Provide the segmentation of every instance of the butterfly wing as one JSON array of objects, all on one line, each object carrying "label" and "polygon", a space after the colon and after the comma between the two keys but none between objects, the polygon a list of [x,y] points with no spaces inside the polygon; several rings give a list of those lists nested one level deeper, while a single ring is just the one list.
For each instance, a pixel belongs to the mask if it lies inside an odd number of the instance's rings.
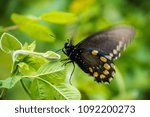
[{"label": "butterfly wing", "polygon": [[75,54],[78,55],[75,61],[76,61],[76,62],[83,71],[90,74],[90,75],[94,77],[97,82],[105,82],[109,83],[110,81],[113,77],[114,71],[115,73],[114,66],[113,62],[106,57],[105,54],[99,51],[91,49],[92,48],[85,48],[87,49],[83,49],[77,50],[79,51]]},{"label": "butterfly wing", "polygon": [[100,32],[95,33],[92,35],[88,37],[84,40],[80,42],[80,43],[75,46],[78,48],[92,48],[94,50],[98,50],[106,54],[109,59],[115,59],[120,55],[121,49],[122,51],[124,47],[130,42],[134,35],[134,29],[132,27],[124,26],[116,26],[118,27],[114,27]]}]

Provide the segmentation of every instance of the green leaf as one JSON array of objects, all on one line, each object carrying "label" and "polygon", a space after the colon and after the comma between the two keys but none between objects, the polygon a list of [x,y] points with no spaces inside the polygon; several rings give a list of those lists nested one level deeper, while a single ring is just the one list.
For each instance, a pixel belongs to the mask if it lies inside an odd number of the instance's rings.
[{"label": "green leaf", "polygon": [[55,11],[51,11],[51,12],[46,13],[41,16],[41,20],[42,19],[48,22],[52,23],[56,23],[63,24],[72,23],[76,21],[77,19],[77,18],[74,14],[70,13],[62,12]]},{"label": "green leaf", "polygon": [[[68,99],[71,100],[77,100],[81,99],[81,97],[80,93],[76,88],[69,84],[63,83],[59,84],[57,84],[56,87],[59,91],[61,95],[62,94],[64,98],[68,100]],[[58,97],[59,99],[59,96]]]},{"label": "green leaf", "polygon": [[31,86],[31,93],[32,99],[46,99],[44,100],[48,99],[55,100],[53,99],[60,100],[69,100],[80,99],[80,94],[78,90],[72,86],[68,84],[63,83],[56,85],[54,85],[47,81],[41,78],[35,78]]},{"label": "green leaf", "polygon": [[31,76],[35,75],[37,70],[44,64],[48,62],[48,60],[41,55],[41,53],[34,52],[26,50],[18,50],[14,52],[13,55],[13,61],[12,74],[27,76]]},{"label": "green leaf", "polygon": [[1,37],[0,43],[0,47],[4,52],[9,53],[12,51],[21,49],[22,45],[15,37],[7,33],[3,33]]},{"label": "green leaf", "polygon": [[4,88],[9,89],[15,86],[15,85],[19,80],[20,82],[21,77],[13,77],[9,78],[5,80],[0,80],[0,88]]},{"label": "green leaf", "polygon": [[32,52],[34,51],[24,50],[18,50],[14,52],[13,57],[13,58],[19,55],[23,55],[28,56],[39,58],[43,58],[51,60],[59,60],[60,59],[60,55],[52,51],[47,51],[46,53]]},{"label": "green leaf", "polygon": [[19,25],[19,29],[28,35],[32,38],[35,38],[33,39],[49,42],[53,42],[55,40],[54,36],[50,36],[50,35],[54,35],[54,34],[51,29],[50,29],[43,25],[39,24],[37,24],[37,21],[39,21],[39,18],[23,16],[23,15],[16,14],[12,14],[12,16],[11,17],[14,22]]},{"label": "green leaf", "polygon": [[[53,60],[54,61],[51,61],[58,64],[56,65],[55,63],[54,70],[56,66],[57,68],[55,69],[61,70],[58,67],[62,68],[61,67],[61,66],[59,62],[58,63],[55,61],[54,60],[56,60],[60,59],[60,55],[58,55],[58,54],[51,51],[49,51],[45,53],[41,53],[25,50],[18,50],[13,53],[13,64],[12,73],[14,74],[23,75],[25,77],[36,77],[40,75],[38,74],[42,75],[46,75],[42,73],[42,70],[45,68],[47,68],[47,73],[45,74],[48,74],[49,67],[51,71],[49,72],[53,72],[53,71],[49,65],[49,64],[47,65],[45,64],[49,62],[49,60]],[[51,62],[52,66],[53,64]],[[18,73],[15,72],[17,71]],[[48,69],[47,67],[48,65]],[[38,71],[39,69],[39,73]]]},{"label": "green leaf", "polygon": [[35,74],[36,73],[36,69],[34,67],[29,64],[23,63],[25,62],[21,62],[17,64],[18,68],[18,72],[22,74],[20,75],[30,75],[31,76]]},{"label": "green leaf", "polygon": [[48,81],[49,82],[51,82],[53,84],[58,84],[64,82],[66,78],[66,71],[64,70],[60,70],[62,71],[59,71],[45,75],[41,76],[40,77]]},{"label": "green leaf", "polygon": [[35,77],[41,76],[42,75],[46,75],[60,71],[64,69],[64,66],[62,66],[62,63],[57,61],[52,61],[50,62],[45,64],[40,67],[37,72]]},{"label": "green leaf", "polygon": [[32,23],[39,21],[39,18],[37,18],[33,16],[31,17],[30,15],[30,17],[18,14],[14,13],[11,15],[11,19],[12,19],[14,23],[19,24],[24,24],[26,22],[34,22]]},{"label": "green leaf", "polygon": [[30,78],[23,78],[20,80],[22,85],[26,92],[27,94],[28,92],[28,94],[31,98],[31,93],[30,88],[33,80]]},{"label": "green leaf", "polygon": [[52,51],[47,51],[47,52],[43,54],[43,58],[44,57],[48,59],[52,59],[56,60],[60,59],[60,55]]},{"label": "green leaf", "polygon": [[34,51],[36,47],[36,42],[34,40],[30,45],[26,42],[23,46],[22,49],[25,50]]},{"label": "green leaf", "polygon": [[54,34],[51,29],[46,27],[46,26],[39,24],[38,24],[31,22],[24,22],[23,24],[19,25],[20,30],[22,31],[31,37],[37,40],[49,42],[52,42],[56,39],[52,36],[49,35],[54,35]]}]

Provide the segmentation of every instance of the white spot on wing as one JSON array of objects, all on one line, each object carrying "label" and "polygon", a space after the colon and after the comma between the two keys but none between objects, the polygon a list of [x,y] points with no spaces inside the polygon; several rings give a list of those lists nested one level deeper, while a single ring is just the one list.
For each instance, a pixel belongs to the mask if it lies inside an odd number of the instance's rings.
[{"label": "white spot on wing", "polygon": [[115,74],[114,70],[112,73],[112,76],[116,75]]},{"label": "white spot on wing", "polygon": [[[113,50],[113,54],[118,56],[113,57],[115,58],[114,59],[114,60],[118,59],[119,56],[120,58],[120,52],[122,47],[123,49],[123,46],[125,50],[124,44],[123,41],[124,43],[124,38],[123,36],[121,41],[119,41],[119,43],[116,48],[116,49]],[[119,55],[117,55],[117,54],[118,54]]]},{"label": "white spot on wing", "polygon": [[119,58],[121,55],[121,53],[119,53],[118,56]]},{"label": "white spot on wing", "polygon": [[108,55],[105,56],[105,57],[110,60],[112,59],[112,57]]},{"label": "white spot on wing", "polygon": [[103,83],[109,85],[109,82],[105,82]]},{"label": "white spot on wing", "polygon": [[117,50],[115,48],[113,51],[114,54],[117,54]]},{"label": "white spot on wing", "polygon": [[109,82],[110,82],[114,79],[111,78],[109,78]]},{"label": "white spot on wing", "polygon": [[121,47],[120,45],[117,45],[117,51],[120,51]]},{"label": "white spot on wing", "polygon": [[122,48],[123,46],[123,41],[119,41],[119,48]]},{"label": "white spot on wing", "polygon": [[118,59],[117,55],[114,59],[114,60]]},{"label": "white spot on wing", "polygon": [[112,57],[113,57],[113,54],[112,53],[108,54]]}]

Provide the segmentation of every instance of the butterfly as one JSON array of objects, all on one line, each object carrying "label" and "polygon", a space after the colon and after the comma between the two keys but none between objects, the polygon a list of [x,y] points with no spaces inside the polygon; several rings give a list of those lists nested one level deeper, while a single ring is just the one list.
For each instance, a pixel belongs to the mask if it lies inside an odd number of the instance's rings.
[{"label": "butterfly", "polygon": [[65,59],[70,61],[65,63],[69,63],[72,62],[75,68],[74,62],[75,63],[84,71],[84,72],[90,74],[88,75],[93,76],[96,82],[100,83],[104,82],[105,83],[110,83],[110,82],[113,78],[115,73],[114,60],[121,56],[120,55],[121,51],[125,49],[126,46],[130,43],[133,38],[135,34],[135,32],[133,28],[129,26],[116,26],[99,32],[97,32],[91,35],[82,41],[75,45],[72,44],[72,41],[65,43],[64,47],[62,50],[68,57],[68,59]]}]

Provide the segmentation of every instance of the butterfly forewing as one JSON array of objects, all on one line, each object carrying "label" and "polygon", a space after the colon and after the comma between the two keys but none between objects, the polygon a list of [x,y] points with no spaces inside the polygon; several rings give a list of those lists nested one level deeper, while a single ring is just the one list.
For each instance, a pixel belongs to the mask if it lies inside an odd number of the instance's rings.
[{"label": "butterfly forewing", "polygon": [[99,32],[96,33],[88,37],[84,40],[80,42],[80,43],[75,46],[78,48],[91,48],[95,50],[98,50],[106,54],[109,59],[113,59],[117,58],[120,54],[121,50],[123,50],[123,49],[131,40],[134,35],[134,31],[132,27],[128,27],[124,26],[125,27],[115,27]]}]

